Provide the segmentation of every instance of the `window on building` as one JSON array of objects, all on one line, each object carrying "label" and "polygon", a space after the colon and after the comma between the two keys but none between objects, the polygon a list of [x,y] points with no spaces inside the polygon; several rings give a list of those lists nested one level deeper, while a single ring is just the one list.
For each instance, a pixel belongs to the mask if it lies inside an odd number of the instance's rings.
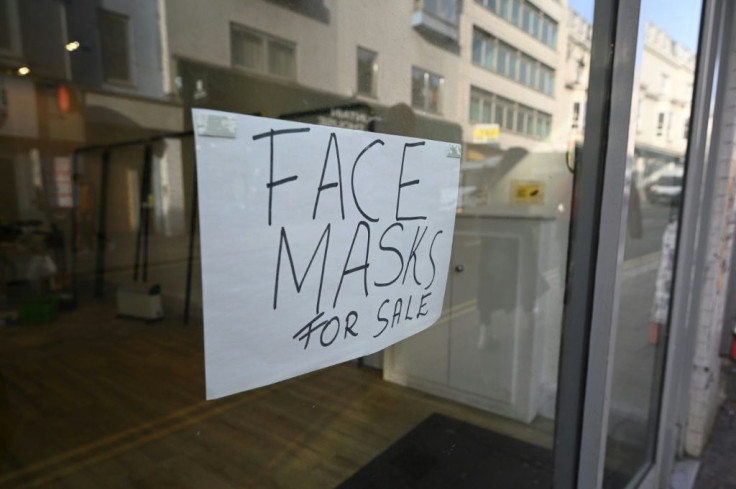
[{"label": "window on building", "polygon": [[578,128],[579,126],[580,114],[580,103],[576,101],[573,105],[572,120],[572,128]]},{"label": "window on building", "polygon": [[373,51],[359,47],[357,49],[357,92],[364,95],[375,97],[377,93],[377,72],[378,68],[377,61],[377,54]]},{"label": "window on building", "polygon": [[540,12],[534,9],[531,14],[531,30],[528,32],[535,38],[539,37],[540,31]]},{"label": "window on building", "polygon": [[500,13],[503,18],[510,21],[511,19],[511,0],[500,0]]},{"label": "window on building", "polygon": [[424,0],[423,7],[424,11],[432,14],[450,23],[455,24],[457,23],[457,11],[458,9],[457,0]]},{"label": "window on building", "polygon": [[442,87],[444,83],[444,77],[429,72],[419,68],[412,67],[412,106],[421,110],[434,113],[441,113]]},{"label": "window on building", "polygon": [[657,130],[656,135],[659,137],[663,135],[665,119],[665,114],[661,111],[658,115],[657,126]]},{"label": "window on building", "polygon": [[551,115],[539,112],[537,115],[537,136],[541,139],[545,139],[549,138],[551,131]]},{"label": "window on building", "polygon": [[508,57],[508,65],[507,70],[509,78],[516,80],[518,80],[518,52],[514,50],[510,50]]},{"label": "window on building", "polygon": [[295,53],[293,44],[274,40],[268,41],[268,72],[272,74],[292,79],[296,78],[295,63]]},{"label": "window on building", "polygon": [[672,131],[673,115],[672,111],[667,113],[666,122],[666,137],[668,140],[672,139]]},{"label": "window on building", "polygon": [[536,138],[548,138],[551,130],[551,115],[538,111],[533,108],[472,86],[470,101],[470,123],[497,123],[504,132],[520,134]]},{"label": "window on building", "polygon": [[132,82],[129,47],[128,17],[117,13],[100,10],[98,16],[103,74],[105,81],[112,82]]},{"label": "window on building", "polygon": [[232,24],[231,29],[231,60],[234,67],[246,69],[292,79],[296,79],[296,52],[294,43],[269,36],[243,26]]},{"label": "window on building", "polygon": [[528,85],[532,87],[536,87],[538,82],[537,83],[538,77],[538,66],[536,61],[534,61],[530,63],[530,67],[528,81]]},{"label": "window on building", "polygon": [[522,134],[530,134],[530,126],[533,126],[534,110],[530,107],[519,104],[517,108],[516,115],[516,132]]},{"label": "window on building", "polygon": [[554,91],[555,70],[526,55],[514,47],[495,38],[481,29],[474,27],[473,31],[472,54],[472,60],[476,64],[519,82],[543,93],[552,95]]},{"label": "window on building", "polygon": [[510,52],[509,46],[499,42],[498,53],[496,71],[500,74],[508,76],[509,75],[508,68],[508,59]]},{"label": "window on building", "polygon": [[519,26],[521,19],[521,0],[513,0],[512,5],[511,18],[511,22],[515,25]]},{"label": "window on building", "polygon": [[522,55],[519,62],[519,81],[523,84],[528,85],[529,83],[530,62],[532,62],[526,55]]},{"label": "window on building", "polygon": [[557,40],[557,22],[552,18],[547,16],[538,8],[524,0],[474,0],[479,4],[486,8],[550,47],[556,48]]},{"label": "window on building", "polygon": [[689,130],[690,118],[686,118],[684,123],[683,136],[684,139],[687,139],[689,134]]}]

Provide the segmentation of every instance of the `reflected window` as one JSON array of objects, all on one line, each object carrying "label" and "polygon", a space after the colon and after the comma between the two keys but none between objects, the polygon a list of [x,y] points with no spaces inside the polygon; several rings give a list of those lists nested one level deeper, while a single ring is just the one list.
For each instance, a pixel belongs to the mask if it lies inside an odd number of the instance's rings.
[{"label": "reflected window", "polygon": [[664,125],[665,115],[662,111],[658,114],[657,127],[657,136],[660,137],[663,135]]},{"label": "reflected window", "polygon": [[101,10],[98,15],[102,61],[105,82],[119,82],[128,83],[132,81],[130,62],[129,45],[129,40],[128,17],[123,15],[107,11]]},{"label": "reflected window", "polygon": [[434,113],[441,113],[441,109],[442,87],[444,83],[444,77],[429,72],[419,68],[412,67],[412,106],[421,110]]},{"label": "reflected window", "polygon": [[540,139],[545,139],[550,136],[552,120],[551,115],[507,98],[502,97],[482,89],[472,87],[470,101],[470,123],[496,123],[506,132],[515,133]]},{"label": "reflected window", "polygon": [[234,23],[231,27],[231,55],[232,65],[236,67],[291,79],[296,79],[296,63],[295,44],[289,41],[278,39]]},{"label": "reflected window", "polygon": [[580,103],[576,101],[573,105],[572,122],[572,128],[578,128],[579,126],[580,112]]},{"label": "reflected window", "polygon": [[[474,27],[473,31],[472,54],[473,63],[519,82],[541,92],[550,95],[554,95],[554,88],[555,70],[541,63],[537,60],[523,53],[512,46],[499,40],[481,29]],[[539,69],[541,76],[536,76]]]},{"label": "reflected window", "polygon": [[377,61],[377,53],[364,48],[358,47],[357,50],[357,92],[360,94],[375,97],[377,92],[377,72],[378,68]]},{"label": "reflected window", "polygon": [[457,0],[424,0],[424,11],[432,14],[452,24],[457,24],[457,13],[458,7]]},{"label": "reflected window", "polygon": [[556,48],[557,40],[557,22],[533,5],[522,0],[476,0],[476,2],[495,14],[507,21],[520,28],[528,34],[550,47]]}]

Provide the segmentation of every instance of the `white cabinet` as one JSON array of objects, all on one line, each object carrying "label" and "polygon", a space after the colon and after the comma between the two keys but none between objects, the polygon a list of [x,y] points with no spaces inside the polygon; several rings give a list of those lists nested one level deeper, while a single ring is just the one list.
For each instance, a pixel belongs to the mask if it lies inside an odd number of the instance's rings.
[{"label": "white cabinet", "polygon": [[496,214],[458,215],[443,317],[433,327],[386,350],[384,362],[384,379],[494,412],[529,422],[538,414],[552,417],[554,410],[567,237],[566,221],[554,215]]}]

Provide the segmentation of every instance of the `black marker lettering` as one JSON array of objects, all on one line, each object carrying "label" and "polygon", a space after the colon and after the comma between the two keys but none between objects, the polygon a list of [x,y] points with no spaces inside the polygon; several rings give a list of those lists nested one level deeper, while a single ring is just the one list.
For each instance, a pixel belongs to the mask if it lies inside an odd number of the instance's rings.
[{"label": "black marker lettering", "polygon": [[398,325],[400,321],[400,318],[402,310],[403,302],[401,298],[400,298],[395,301],[393,316],[392,317],[391,328],[393,328],[395,324]]},{"label": "black marker lettering", "polygon": [[413,296],[410,295],[408,301],[407,305],[404,319],[407,320],[411,320],[413,319],[409,314],[410,311],[412,298]]},{"label": "black marker lettering", "polygon": [[355,190],[355,170],[358,163],[361,158],[369,149],[375,145],[380,143],[382,145],[386,144],[381,140],[377,139],[364,148],[356,158],[352,168],[351,177],[351,186],[353,199],[357,209],[364,218],[371,222],[377,222],[380,220],[377,218],[373,218],[366,214],[361,207],[358,201]]},{"label": "black marker lettering", "polygon": [[[417,259],[416,252],[428,228],[426,225],[423,231],[420,238],[419,235],[419,231],[422,226],[419,226],[415,235],[414,241],[411,248],[406,264],[406,268],[404,270],[404,275],[402,280],[402,284],[404,284],[410,265],[413,258],[413,276],[416,284],[421,286],[421,282],[417,280],[416,271],[416,267]],[[417,237],[420,239],[417,242]]]},{"label": "black marker lettering", "polygon": [[316,313],[320,313],[320,302],[324,276],[327,255],[330,237],[330,224],[327,224],[318,243],[302,276],[301,280],[297,280],[297,275],[285,228],[281,227],[281,231],[276,269],[273,303],[273,309],[277,309],[277,301],[279,285],[280,269],[283,248],[285,247],[290,266],[292,277],[298,293],[300,293],[306,277],[323,242],[325,242],[319,286],[316,304]]},{"label": "black marker lettering", "polygon": [[[330,320],[326,322],[320,334],[320,344],[324,347],[330,346],[336,339],[338,335],[340,328],[340,322],[338,317],[334,315]],[[333,321],[337,323],[337,327],[336,328],[335,333],[331,340],[327,341],[324,340],[324,335]]]},{"label": "black marker lettering", "polygon": [[[364,292],[366,297],[368,296],[367,279],[367,270],[369,266],[370,233],[370,226],[364,221],[360,221],[356,227],[352,242],[348,253],[346,259],[342,274],[333,301],[333,309],[336,305],[337,301],[345,276],[363,270],[363,278]],[[364,228],[366,232],[365,253],[365,257],[364,261],[361,265],[348,269],[348,265],[357,239],[361,228]]]},{"label": "black marker lettering", "polygon": [[429,253],[429,257],[431,262],[432,268],[432,277],[430,281],[427,285],[424,290],[427,290],[432,284],[435,278],[436,271],[436,267],[434,259],[432,254],[433,248],[435,241],[439,235],[444,232],[440,229],[434,236],[431,243]]},{"label": "black marker lettering", "polygon": [[401,195],[401,188],[419,184],[420,180],[418,179],[412,180],[407,182],[403,182],[403,175],[406,152],[407,148],[411,147],[421,146],[425,144],[423,140],[422,142],[410,143],[405,143],[402,155],[402,159],[401,163],[399,181],[397,192],[396,211],[395,213],[396,221],[425,220],[427,216],[399,216],[399,212]]},{"label": "black marker lettering", "polygon": [[269,191],[268,218],[269,227],[272,223],[273,187],[287,183],[287,182],[297,180],[298,176],[294,175],[274,181],[274,137],[277,135],[309,132],[310,128],[299,128],[297,129],[271,130],[265,133],[258,134],[251,137],[255,141],[269,136],[270,146],[269,182],[266,185]]},{"label": "black marker lettering", "polygon": [[374,285],[378,287],[383,287],[391,285],[399,279],[403,270],[404,264],[403,257],[401,253],[397,248],[383,245],[383,240],[386,235],[391,229],[395,227],[399,227],[403,232],[404,226],[400,223],[394,223],[385,230],[382,235],[379,241],[379,248],[383,251],[390,251],[396,254],[400,262],[400,268],[395,278],[387,282],[380,283],[378,282],[374,282]]},{"label": "black marker lettering", "polygon": [[417,314],[416,313],[416,318],[418,318],[422,316],[425,316],[429,313],[425,309],[423,313],[422,309],[429,306],[428,305],[424,300],[433,294],[430,291],[429,293],[423,294],[421,297],[420,303]]},{"label": "black marker lettering", "polygon": [[[358,313],[355,311],[350,311],[346,317],[345,324],[344,339],[347,338],[348,333],[354,337],[358,336],[358,333],[353,330],[358,318]],[[352,322],[350,321],[352,317]]]},{"label": "black marker lettering", "polygon": [[383,327],[378,333],[373,336],[373,338],[377,338],[379,336],[385,331],[389,324],[389,320],[381,316],[381,312],[383,307],[388,303],[390,302],[389,299],[385,299],[382,303],[377,312],[377,316],[376,316],[378,321],[384,323]]},{"label": "black marker lettering", "polygon": [[298,336],[298,341],[305,340],[304,349],[307,349],[311,335],[314,331],[325,325],[326,321],[323,321],[315,325],[314,325],[324,314],[324,312],[320,313],[310,321],[295,334],[293,335],[292,339],[297,339]]},{"label": "black marker lettering", "polygon": [[[321,192],[331,188],[338,187],[339,193],[341,213],[342,219],[345,220],[345,215],[343,197],[343,191],[340,155],[336,135],[335,133],[331,133],[328,145],[321,175],[320,184],[318,188],[313,211],[313,220],[315,219],[320,196]],[[335,147],[335,153],[337,161],[338,181],[326,184],[324,184],[324,180],[333,140]]]}]

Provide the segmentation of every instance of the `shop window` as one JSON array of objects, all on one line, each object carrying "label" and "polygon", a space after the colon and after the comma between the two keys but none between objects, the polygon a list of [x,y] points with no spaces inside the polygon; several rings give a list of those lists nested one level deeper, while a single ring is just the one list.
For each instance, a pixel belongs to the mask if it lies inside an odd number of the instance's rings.
[{"label": "shop window", "polygon": [[444,83],[444,77],[429,72],[419,68],[412,67],[412,106],[421,110],[433,113],[441,113],[441,97],[442,87]]},{"label": "shop window", "polygon": [[294,43],[268,36],[242,26],[232,24],[231,29],[231,55],[232,65],[236,67],[291,79],[296,79],[296,51]]},{"label": "shop window", "polygon": [[357,93],[374,97],[377,95],[377,72],[378,68],[377,61],[377,53],[364,48],[358,47],[357,50]]},{"label": "shop window", "polygon": [[100,10],[98,16],[102,63],[105,82],[119,82],[128,83],[132,81],[129,46],[129,20],[127,16],[107,11]]}]

